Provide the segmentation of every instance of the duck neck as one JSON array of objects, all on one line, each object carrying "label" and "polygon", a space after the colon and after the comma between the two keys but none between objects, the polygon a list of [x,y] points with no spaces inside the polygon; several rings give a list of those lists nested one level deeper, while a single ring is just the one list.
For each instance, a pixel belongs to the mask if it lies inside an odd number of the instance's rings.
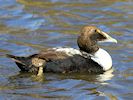
[{"label": "duck neck", "polygon": [[81,48],[83,49],[79,48],[83,51],[84,51],[90,54],[95,54],[99,49],[98,45],[90,45],[92,46],[88,46],[85,48]]},{"label": "duck neck", "polygon": [[86,40],[82,38],[78,38],[77,43],[81,51],[88,52],[86,53],[93,54],[99,50],[99,47],[95,41]]}]

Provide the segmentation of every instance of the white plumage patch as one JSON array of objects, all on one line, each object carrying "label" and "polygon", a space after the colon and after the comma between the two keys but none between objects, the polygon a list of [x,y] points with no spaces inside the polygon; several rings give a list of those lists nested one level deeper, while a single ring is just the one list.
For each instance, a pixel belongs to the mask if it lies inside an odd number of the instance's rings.
[{"label": "white plumage patch", "polygon": [[76,54],[82,55],[82,54],[78,49],[70,48],[65,48],[59,47],[57,48],[52,48],[55,50],[61,52],[65,52],[67,55],[72,56]]},{"label": "white plumage patch", "polygon": [[61,52],[65,52],[67,55],[72,56],[76,54],[83,56],[86,58],[89,58],[90,60],[90,58],[97,63],[102,67],[104,68],[102,69],[106,71],[109,70],[112,66],[112,60],[111,56],[107,53],[108,52],[100,48],[99,49],[96,53],[92,54],[89,54],[85,52],[81,52],[80,50],[72,48],[64,48],[58,47],[60,48],[52,48],[55,50]]},{"label": "white plumage patch", "polygon": [[102,67],[104,68],[102,69],[106,71],[109,70],[112,66],[112,59],[110,55],[104,50],[100,48],[99,49],[92,57],[91,55],[91,59],[96,62]]}]

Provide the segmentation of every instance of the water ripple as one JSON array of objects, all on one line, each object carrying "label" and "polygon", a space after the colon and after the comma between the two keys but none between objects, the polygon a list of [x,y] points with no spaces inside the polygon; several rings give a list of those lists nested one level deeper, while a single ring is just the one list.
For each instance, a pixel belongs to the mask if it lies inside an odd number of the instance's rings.
[{"label": "water ripple", "polygon": [[[54,99],[68,100],[72,99],[77,100],[87,100],[85,99],[94,100],[94,99],[101,100],[116,100],[120,99],[125,100],[132,100],[133,90],[132,92],[133,70],[132,66],[133,64],[133,28],[132,30],[133,22],[133,11],[132,0],[81,0],[17,0],[0,0],[0,56],[1,54],[0,61],[0,99],[9,99],[9,98],[14,100],[19,99],[31,100],[46,99]],[[94,25],[100,28],[114,37],[118,40],[118,44],[105,44],[99,45],[104,48],[109,52],[113,59],[113,70],[109,72],[99,75],[90,75],[86,73],[62,74],[45,73],[43,77],[37,79],[34,75],[27,73],[21,73],[15,64],[10,60],[3,55],[8,53],[18,55],[26,56],[35,53],[48,47],[67,46],[77,48],[76,39],[80,30],[84,25]]]}]

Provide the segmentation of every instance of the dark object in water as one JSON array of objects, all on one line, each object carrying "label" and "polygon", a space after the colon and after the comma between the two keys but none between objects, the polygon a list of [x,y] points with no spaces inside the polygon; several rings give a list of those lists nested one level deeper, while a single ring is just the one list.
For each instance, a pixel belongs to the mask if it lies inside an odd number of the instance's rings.
[{"label": "dark object in water", "polygon": [[81,72],[98,73],[102,73],[108,70],[112,67],[112,60],[110,55],[104,50],[100,48],[99,47],[97,43],[100,42],[113,42],[117,43],[117,40],[116,40],[108,35],[108,34],[102,31],[96,27],[94,26],[85,26],[81,31],[81,32],[77,40],[77,43],[79,47],[79,51],[78,49],[70,48],[60,48],[62,47],[56,48],[49,48],[44,50],[44,51],[37,54],[34,54],[30,56],[26,57],[19,57],[8,54],[7,53],[7,57],[12,58],[20,69],[21,69],[21,71],[38,73],[38,75],[39,75],[46,72],[54,72],[52,73],[58,72],[62,73]]}]

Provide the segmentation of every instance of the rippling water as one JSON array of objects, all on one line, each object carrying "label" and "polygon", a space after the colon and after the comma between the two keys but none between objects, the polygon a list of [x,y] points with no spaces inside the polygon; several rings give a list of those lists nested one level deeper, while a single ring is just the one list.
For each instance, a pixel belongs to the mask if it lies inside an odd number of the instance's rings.
[{"label": "rippling water", "polygon": [[[0,64],[0,100],[39,100],[44,99],[49,100],[72,100],[70,99],[79,100],[133,100],[133,48],[133,0],[15,0],[0,0]],[[113,59],[113,67],[114,69],[101,75],[75,74],[59,74],[47,73],[41,78],[36,78],[32,75],[27,73],[20,73],[16,65],[9,59],[3,55],[7,53],[23,56],[29,55],[39,51],[47,47],[64,46],[68,46],[72,47],[77,48],[76,41],[77,34],[79,33],[80,28],[85,25],[94,25],[109,33],[118,40],[118,44],[104,44],[100,46],[104,48],[109,52]]]}]

